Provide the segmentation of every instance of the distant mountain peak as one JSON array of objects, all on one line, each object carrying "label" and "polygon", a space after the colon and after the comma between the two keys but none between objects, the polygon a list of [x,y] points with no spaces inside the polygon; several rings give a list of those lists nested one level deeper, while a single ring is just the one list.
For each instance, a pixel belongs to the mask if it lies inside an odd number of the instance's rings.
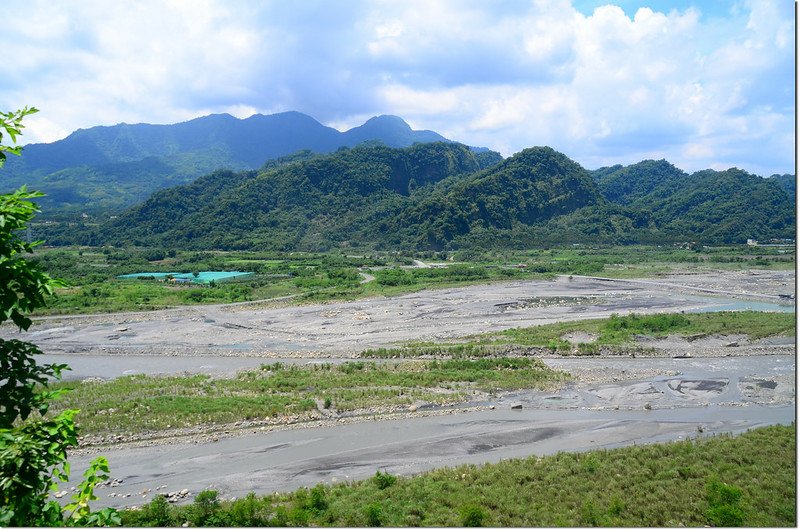
[{"label": "distant mountain peak", "polygon": [[401,126],[405,128],[411,129],[407,122],[400,117],[395,115],[390,115],[384,114],[382,115],[374,116],[366,121],[364,125],[371,124],[388,124]]},{"label": "distant mountain peak", "polygon": [[361,125],[353,128],[345,132],[345,134],[355,131],[370,131],[370,133],[377,131],[399,131],[405,134],[413,132],[413,130],[407,122],[398,116],[390,115],[379,115],[368,119],[368,120]]},{"label": "distant mountain peak", "polygon": [[352,128],[343,134],[353,145],[368,140],[379,139],[389,147],[404,147],[417,142],[427,143],[432,142],[451,142],[436,132],[425,130],[413,130],[406,121],[396,115],[381,115],[370,118],[363,125]]},{"label": "distant mountain peak", "polygon": [[[30,144],[25,146],[25,157],[11,159],[4,167],[3,182],[7,190],[26,184],[49,195],[40,202],[47,212],[80,211],[85,208],[118,209],[129,206],[159,188],[189,182],[218,168],[253,169],[261,167],[265,162],[306,150],[318,153],[331,153],[342,147],[352,147],[367,142],[375,142],[397,148],[412,146],[416,143],[451,142],[434,131],[414,131],[402,118],[392,115],[377,115],[360,126],[343,132],[324,125],[310,115],[291,110],[272,114],[255,114],[245,118],[238,118],[227,113],[212,114],[173,124],[121,124],[78,129],[62,140],[47,144]],[[101,195],[109,198],[100,205],[95,198]]]}]

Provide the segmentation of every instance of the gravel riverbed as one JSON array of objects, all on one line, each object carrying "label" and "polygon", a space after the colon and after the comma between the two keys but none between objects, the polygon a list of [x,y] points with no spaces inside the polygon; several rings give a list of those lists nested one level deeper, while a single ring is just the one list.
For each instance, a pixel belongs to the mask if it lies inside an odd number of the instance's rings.
[{"label": "gravel riverbed", "polygon": [[[212,487],[228,498],[254,491],[261,493],[366,477],[380,469],[406,475],[445,465],[491,461],[524,455],[662,441],[720,432],[736,432],[759,425],[790,422],[794,420],[796,347],[793,336],[751,342],[740,336],[707,336],[691,338],[640,339],[632,351],[603,351],[591,357],[553,355],[544,351],[519,352],[540,357],[550,366],[570,372],[574,380],[553,392],[524,391],[475,396],[460,406],[438,407],[423,403],[408,407],[379,407],[345,415],[314,413],[308,415],[137,435],[107,435],[102,439],[84,439],[84,447],[70,456],[75,480],[59,492],[64,501],[93,454],[108,455],[115,482],[102,486],[97,506],[133,506],[165,493],[173,502],[189,502],[198,491]],[[364,349],[390,346],[410,340],[449,340],[477,333],[570,320],[606,317],[613,314],[695,311],[756,300],[775,310],[789,310],[794,292],[794,271],[755,271],[672,275],[643,282],[580,277],[541,281],[526,281],[419,292],[404,296],[315,305],[272,307],[267,305],[199,306],[144,313],[42,319],[22,337],[12,326],[0,326],[0,337],[28,339],[43,348],[45,359],[74,365],[73,379],[118,377],[127,373],[209,373],[221,377],[277,359],[301,363],[347,361]],[[574,336],[575,342],[592,339]]]}]

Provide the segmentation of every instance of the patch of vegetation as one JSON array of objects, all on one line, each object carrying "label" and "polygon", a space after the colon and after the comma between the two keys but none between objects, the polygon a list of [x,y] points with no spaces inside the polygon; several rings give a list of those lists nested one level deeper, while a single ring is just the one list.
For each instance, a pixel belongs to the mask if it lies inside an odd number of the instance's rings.
[{"label": "patch of vegetation", "polygon": [[[516,328],[474,337],[468,337],[458,343],[415,343],[395,348],[383,348],[366,350],[360,354],[365,358],[409,358],[429,356],[433,357],[474,358],[516,354],[524,347],[546,348],[556,352],[567,352],[576,349],[579,354],[596,354],[602,346],[621,347],[634,345],[636,336],[660,337],[670,335],[689,336],[723,334],[728,335],[746,335],[752,340],[781,335],[794,335],[796,331],[796,319],[794,314],[749,311],[690,314],[679,313],[644,315],[632,314],[625,316],[612,315],[608,318],[556,323],[525,328]],[[591,334],[597,337],[593,342],[574,345],[563,337],[577,332]]]},{"label": "patch of vegetation", "polygon": [[501,527],[614,526],[663,527],[717,525],[738,525],[758,527],[794,527],[796,520],[796,433],[794,425],[763,427],[738,435],[579,453],[559,453],[552,456],[510,460],[495,464],[471,465],[440,469],[410,478],[397,477],[391,484],[374,479],[346,484],[324,485],[261,497],[251,494],[244,498],[211,504],[204,501],[211,495],[203,494],[204,506],[171,506],[159,497],[141,509],[122,512],[124,526],[180,526],[185,522],[196,523],[198,512],[206,514],[202,523],[211,526],[327,526],[350,527],[377,526],[482,526]]},{"label": "patch of vegetation", "polygon": [[[69,409],[47,416],[51,403],[65,391],[50,389],[49,382],[61,379],[61,373],[69,367],[64,364],[38,364],[37,359],[41,352],[35,344],[18,340],[0,340],[0,476],[0,525],[14,527],[114,526],[121,522],[116,510],[108,508],[93,512],[88,504],[96,499],[94,491],[97,484],[108,478],[109,468],[105,457],[96,457],[84,473],[84,479],[74,490],[70,501],[64,506],[49,497],[59,484],[69,480],[70,468],[67,452],[78,445],[75,416],[79,411]],[[45,298],[60,282],[50,277],[27,258],[41,242],[24,242],[21,237],[38,209],[33,201],[43,195],[38,192],[30,192],[23,186],[15,192],[0,195],[0,324],[9,320],[21,331],[27,331],[33,323],[28,315],[35,309],[45,304]],[[22,119],[39,109],[26,107],[12,112],[0,112],[0,169],[4,164],[8,154],[20,155],[23,148],[15,144],[23,128]],[[11,138],[11,145],[1,143],[5,134]]]},{"label": "patch of vegetation", "polygon": [[51,408],[55,412],[65,408],[80,408],[82,412],[78,420],[82,433],[103,434],[109,431],[109,417],[113,417],[114,433],[141,433],[173,428],[230,424],[240,421],[269,420],[275,418],[307,415],[316,409],[316,400],[335,405],[339,414],[374,407],[409,405],[419,400],[440,404],[464,402],[475,393],[526,388],[550,388],[566,380],[566,374],[548,368],[542,361],[534,359],[481,359],[483,360],[413,361],[395,364],[377,364],[373,362],[350,362],[339,365],[321,364],[306,366],[275,364],[262,365],[261,369],[241,372],[231,379],[215,379],[205,375],[184,377],[128,376],[101,383],[85,383],[76,386]]},{"label": "patch of vegetation", "polygon": [[[120,249],[108,247],[38,248],[34,259],[50,275],[64,279],[69,284],[47,300],[49,306],[37,311],[38,315],[150,310],[183,305],[271,300],[284,304],[351,300],[372,296],[392,296],[423,290],[508,280],[550,279],[557,275],[599,275],[611,277],[646,277],[672,271],[760,268],[789,269],[794,267],[794,255],[785,249],[767,247],[673,248],[647,247],[589,247],[572,247],[521,251],[395,252],[365,252],[361,254],[233,251],[197,252],[161,247]],[[119,280],[118,275],[142,272],[196,272],[209,270],[252,272],[249,276],[205,285],[178,285],[143,279]],[[410,268],[415,258],[437,265],[430,268]]]}]

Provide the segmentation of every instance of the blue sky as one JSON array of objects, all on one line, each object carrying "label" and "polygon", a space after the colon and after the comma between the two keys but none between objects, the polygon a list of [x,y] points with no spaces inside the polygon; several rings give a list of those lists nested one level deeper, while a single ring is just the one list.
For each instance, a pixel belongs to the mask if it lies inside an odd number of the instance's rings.
[{"label": "blue sky", "polygon": [[640,7],[646,7],[667,14],[673,11],[681,12],[692,7],[701,11],[701,16],[712,18],[729,18],[732,13],[741,11],[744,6],[743,2],[736,2],[729,0],[620,0],[613,1],[609,0],[574,0],[572,4],[576,10],[587,16],[591,16],[596,8],[610,4],[620,7],[629,18],[633,18]]},{"label": "blue sky", "polygon": [[36,105],[42,111],[28,120],[23,142],[52,142],[79,128],[120,123],[174,123],[218,111],[240,116],[298,110],[342,131],[378,114],[400,115],[415,128],[434,130],[461,142],[493,148],[507,156],[534,145],[549,145],[590,168],[662,157],[688,171],[735,166],[760,175],[794,172],[794,3],[790,0],[445,0],[303,0],[296,2],[253,0],[75,0],[68,2],[30,0],[6,5],[0,42],[6,58],[0,78],[0,110]]}]

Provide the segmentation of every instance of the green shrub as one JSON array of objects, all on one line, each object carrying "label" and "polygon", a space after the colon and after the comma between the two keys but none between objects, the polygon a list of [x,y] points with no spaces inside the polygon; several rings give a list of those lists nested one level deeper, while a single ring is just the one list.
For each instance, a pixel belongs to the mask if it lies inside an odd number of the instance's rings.
[{"label": "green shrub", "polygon": [[486,517],[486,513],[479,506],[473,505],[465,505],[461,511],[461,525],[464,527],[482,527]]},{"label": "green shrub", "polygon": [[412,285],[416,283],[414,275],[403,269],[388,269],[377,271],[375,275],[377,283],[383,286],[391,286]]},{"label": "green shrub", "polygon": [[626,507],[624,503],[621,498],[617,495],[613,495],[611,498],[608,509],[608,514],[613,517],[620,516],[624,512]]},{"label": "green shrub", "polygon": [[213,526],[217,523],[216,514],[219,509],[220,505],[218,497],[218,492],[214,490],[204,490],[197,494],[194,500],[190,514],[192,524],[196,526]]},{"label": "green shrub", "polygon": [[313,510],[318,513],[325,511],[328,507],[328,503],[326,497],[326,493],[324,485],[318,484],[310,490],[309,501],[309,507]]},{"label": "green shrub", "polygon": [[397,477],[386,472],[377,471],[374,480],[378,488],[382,490],[392,486],[396,483]]},{"label": "green shrub", "polygon": [[370,527],[378,527],[382,525],[384,516],[382,507],[379,502],[375,502],[368,505],[364,510],[366,518],[366,525]]},{"label": "green shrub", "polygon": [[582,460],[581,467],[586,473],[593,474],[598,470],[600,464],[597,458],[594,454],[589,454]]},{"label": "green shrub", "polygon": [[710,522],[716,526],[729,527],[742,526],[745,515],[740,503],[742,496],[742,490],[736,487],[727,485],[716,478],[712,478],[706,486],[706,497],[709,507],[707,514]]},{"label": "green shrub", "polygon": [[[174,526],[175,522],[172,516],[172,512],[171,507],[166,499],[163,495],[158,495],[148,504],[143,507],[138,513],[134,512],[126,511],[124,515],[141,515],[140,521],[130,522],[134,525],[162,527]],[[130,524],[127,520],[123,520],[126,526]]]},{"label": "green shrub", "polygon": [[588,526],[598,526],[601,519],[601,513],[599,509],[592,499],[588,499],[583,504],[581,508],[581,518],[583,523]]},{"label": "green shrub", "polygon": [[265,497],[260,499],[251,491],[246,497],[233,501],[230,506],[229,513],[230,526],[241,527],[261,527],[270,525],[270,517],[272,513],[269,497]]}]

